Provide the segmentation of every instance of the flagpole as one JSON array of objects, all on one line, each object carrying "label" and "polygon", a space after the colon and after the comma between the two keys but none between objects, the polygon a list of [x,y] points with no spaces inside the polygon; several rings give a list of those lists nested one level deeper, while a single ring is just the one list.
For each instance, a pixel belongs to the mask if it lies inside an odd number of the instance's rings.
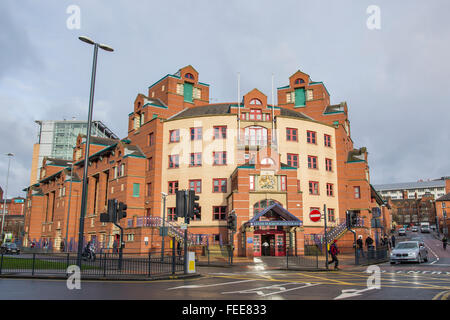
[{"label": "flagpole", "polygon": [[238,90],[237,94],[238,106],[238,143],[240,143],[240,122],[241,118],[240,109],[240,74],[238,71]]}]

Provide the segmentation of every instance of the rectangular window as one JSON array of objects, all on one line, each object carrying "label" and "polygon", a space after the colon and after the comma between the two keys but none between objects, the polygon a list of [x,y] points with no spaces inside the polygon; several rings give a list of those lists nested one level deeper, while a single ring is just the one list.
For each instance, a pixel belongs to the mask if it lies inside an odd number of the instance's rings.
[{"label": "rectangular window", "polygon": [[328,208],[328,221],[331,222],[335,222],[335,210],[330,208]]},{"label": "rectangular window", "polygon": [[191,141],[192,140],[202,140],[202,127],[192,127],[194,128],[190,128]]},{"label": "rectangular window", "polygon": [[281,191],[286,191],[287,189],[287,176],[280,176],[280,187]]},{"label": "rectangular window", "polygon": [[214,165],[225,165],[227,164],[226,151],[222,152],[213,152]]},{"label": "rectangular window", "polygon": [[125,174],[125,164],[122,163],[120,166],[120,171],[119,176],[124,176]]},{"label": "rectangular window", "polygon": [[329,183],[328,182],[326,186],[327,188],[327,196],[334,196],[333,185],[334,184]]},{"label": "rectangular window", "polygon": [[249,119],[252,120],[258,121],[262,121],[262,113],[261,109],[251,109],[250,111],[250,115]]},{"label": "rectangular window", "polygon": [[179,168],[179,155],[169,155],[169,168]]},{"label": "rectangular window", "polygon": [[189,186],[190,190],[194,190],[196,194],[197,193],[201,193],[201,180],[189,180]]},{"label": "rectangular window", "polygon": [[315,181],[309,181],[309,194],[314,195],[319,195],[319,182]]},{"label": "rectangular window", "polygon": [[153,169],[153,158],[151,157],[147,159],[147,170],[149,170]]},{"label": "rectangular window", "polygon": [[291,97],[291,93],[286,93],[286,103],[291,103],[291,99],[292,101]]},{"label": "rectangular window", "polygon": [[140,195],[140,184],[138,183],[133,183],[133,197],[139,197]]},{"label": "rectangular window", "polygon": [[317,144],[316,133],[317,132],[311,131],[307,131],[307,143],[316,144]]},{"label": "rectangular window", "polygon": [[331,136],[326,134],[324,134],[324,145],[328,147],[331,147]]},{"label": "rectangular window", "polygon": [[360,188],[359,186],[355,186],[354,189],[354,198],[356,199],[360,199],[361,197],[360,192]]},{"label": "rectangular window", "polygon": [[256,190],[255,189],[255,176],[251,175],[249,177],[249,189],[252,191]]},{"label": "rectangular window", "polygon": [[214,206],[213,209],[213,220],[226,220],[226,215],[227,207],[225,206]]},{"label": "rectangular window", "polygon": [[183,91],[184,87],[183,84],[179,84],[181,83],[177,84],[176,90],[177,94],[182,95],[184,94],[184,89]]},{"label": "rectangular window", "polygon": [[179,142],[180,140],[179,129],[175,129],[177,130],[170,130],[169,133],[169,141],[172,142]]},{"label": "rectangular window", "polygon": [[201,99],[201,89],[197,88],[194,87],[194,93],[193,91],[194,97],[194,99]]},{"label": "rectangular window", "polygon": [[148,197],[151,196],[152,192],[152,183],[147,183],[147,195]]},{"label": "rectangular window", "polygon": [[298,156],[299,158],[298,154],[289,154],[288,152],[287,157],[287,162],[288,166],[294,167],[298,168],[299,167]]},{"label": "rectangular window", "polygon": [[178,189],[178,181],[169,181],[168,184],[168,194],[175,194]]},{"label": "rectangular window", "polygon": [[154,133],[150,133],[148,136],[148,142],[147,140],[148,146],[152,146],[154,143]]},{"label": "rectangular window", "polygon": [[298,130],[293,128],[287,128],[286,131],[287,141],[298,141]]},{"label": "rectangular window", "polygon": [[309,101],[313,100],[313,90],[308,89],[310,90],[306,90],[306,100]]},{"label": "rectangular window", "polygon": [[202,165],[202,153],[191,153],[190,156],[190,166],[193,167],[197,167]]},{"label": "rectangular window", "polygon": [[308,156],[308,168],[313,169],[318,169],[317,162],[317,157],[315,156]]},{"label": "rectangular window", "polygon": [[226,131],[227,127],[225,126],[214,126],[214,139],[226,139],[227,136]]},{"label": "rectangular window", "polygon": [[213,192],[216,193],[226,193],[227,191],[227,179],[222,179],[223,178],[219,179],[213,179]]},{"label": "rectangular window", "polygon": [[172,208],[168,208],[167,213],[167,217],[168,221],[175,221],[177,220],[175,208],[174,207]]},{"label": "rectangular window", "polygon": [[326,167],[326,171],[330,171],[331,173],[332,169],[332,159],[330,159],[326,158],[325,161]]}]

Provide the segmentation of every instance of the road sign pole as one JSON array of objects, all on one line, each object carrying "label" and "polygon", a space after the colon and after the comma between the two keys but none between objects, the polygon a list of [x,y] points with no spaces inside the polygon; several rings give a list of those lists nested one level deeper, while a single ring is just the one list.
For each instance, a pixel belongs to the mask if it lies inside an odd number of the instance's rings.
[{"label": "road sign pole", "polygon": [[[187,274],[188,272],[188,254],[187,250],[188,248],[187,242],[188,238],[187,233],[187,225],[186,228],[184,231],[184,273]],[[185,189],[184,194],[185,199],[184,203],[185,223],[188,224],[189,222],[189,215],[190,213],[188,211],[189,191]]]},{"label": "road sign pole", "polygon": [[324,238],[325,242],[326,260],[326,269],[328,269],[328,248],[327,231],[327,219],[326,208],[326,204],[324,204],[323,212],[324,220]]}]

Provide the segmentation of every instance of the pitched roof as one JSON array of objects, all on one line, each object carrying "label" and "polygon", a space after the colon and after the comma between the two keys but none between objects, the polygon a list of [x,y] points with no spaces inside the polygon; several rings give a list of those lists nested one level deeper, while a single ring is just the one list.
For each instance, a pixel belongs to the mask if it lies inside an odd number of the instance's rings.
[{"label": "pitched roof", "polygon": [[435,201],[450,201],[450,193],[448,193],[436,199]]},{"label": "pitched roof", "polygon": [[173,120],[191,117],[203,116],[208,115],[212,115],[229,114],[230,112],[230,108],[231,104],[229,103],[225,103],[227,104],[217,104],[195,107],[189,108],[182,111],[169,118],[168,120]]},{"label": "pitched roof", "polygon": [[394,190],[399,190],[418,189],[422,188],[441,187],[445,187],[445,180],[434,180],[432,181],[428,181],[410,182],[402,183],[384,184],[374,185],[374,187],[377,191]]}]

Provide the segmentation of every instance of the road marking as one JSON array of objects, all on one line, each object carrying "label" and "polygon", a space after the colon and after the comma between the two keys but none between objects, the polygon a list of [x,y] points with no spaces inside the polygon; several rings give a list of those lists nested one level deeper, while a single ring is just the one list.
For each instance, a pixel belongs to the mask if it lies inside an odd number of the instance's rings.
[{"label": "road marking", "polygon": [[362,290],[352,289],[348,289],[342,290],[341,295],[338,295],[340,296],[334,298],[334,300],[344,299],[361,295],[362,293],[371,290],[376,289],[378,288],[372,287],[368,287],[370,288],[360,289]]},{"label": "road marking", "polygon": [[[269,286],[254,288],[245,290],[241,290],[229,292],[222,292],[222,294],[250,294],[254,293],[258,295],[259,296],[264,297],[276,294],[281,294],[290,291],[306,288],[319,285],[321,283],[313,284],[309,283],[305,283],[305,285],[299,287],[291,288],[288,289],[284,286],[298,284],[296,283],[283,283],[285,284],[280,284]],[[263,290],[279,290],[274,292],[264,293]]]},{"label": "road marking", "polygon": [[211,287],[225,285],[240,283],[247,282],[256,281],[256,279],[253,279],[249,280],[245,280],[229,282],[212,284],[204,285],[187,285],[170,288],[166,289],[169,290],[180,289],[187,288],[191,289],[194,288],[198,288]]}]

